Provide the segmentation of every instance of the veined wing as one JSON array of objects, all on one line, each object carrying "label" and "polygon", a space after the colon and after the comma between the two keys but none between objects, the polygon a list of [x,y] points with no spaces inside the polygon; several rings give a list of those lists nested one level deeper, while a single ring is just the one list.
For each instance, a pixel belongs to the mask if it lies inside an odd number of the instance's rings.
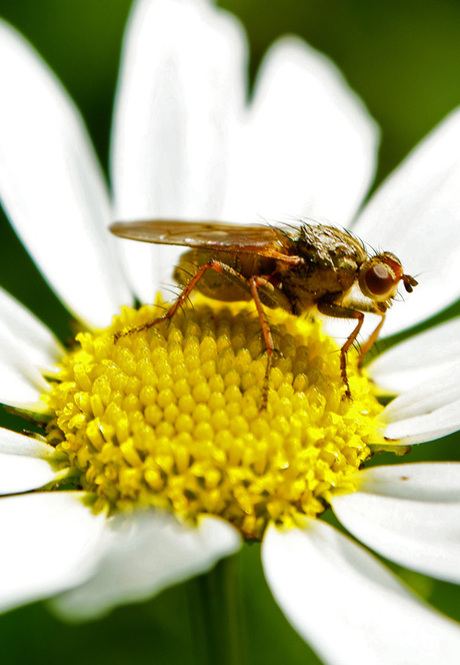
[{"label": "veined wing", "polygon": [[215,222],[195,222],[168,220],[148,220],[133,222],[118,222],[111,225],[110,229],[115,235],[130,239],[157,244],[176,245],[209,250],[219,252],[255,253],[268,258],[273,258],[291,263],[298,263],[298,257],[288,254],[288,247],[291,242],[289,237],[279,229],[266,225],[243,225]]}]

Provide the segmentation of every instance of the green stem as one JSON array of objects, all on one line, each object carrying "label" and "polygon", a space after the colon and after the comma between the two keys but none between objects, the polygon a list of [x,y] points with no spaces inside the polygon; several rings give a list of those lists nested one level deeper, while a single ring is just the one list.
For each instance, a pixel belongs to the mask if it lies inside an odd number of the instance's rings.
[{"label": "green stem", "polygon": [[240,602],[241,596],[240,592],[238,563],[237,556],[222,559],[208,574],[196,578],[196,591],[193,595],[193,602],[190,609],[197,647],[197,662],[201,665],[244,665],[245,660],[243,640],[243,623]]}]

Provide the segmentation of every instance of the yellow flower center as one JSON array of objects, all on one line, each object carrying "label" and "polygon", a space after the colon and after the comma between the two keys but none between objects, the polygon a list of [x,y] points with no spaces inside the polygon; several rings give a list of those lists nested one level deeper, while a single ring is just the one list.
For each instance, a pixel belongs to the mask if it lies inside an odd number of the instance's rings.
[{"label": "yellow flower center", "polygon": [[319,322],[309,318],[297,318],[280,311],[269,311],[270,324],[279,353],[270,374],[267,409],[261,409],[266,362],[259,322],[251,306],[210,307],[200,298],[194,306],[176,314],[171,322],[114,339],[114,332],[144,323],[164,313],[163,302],[136,310],[125,308],[107,330],[81,333],[77,336],[78,347],[62,359],[59,376],[44,399],[54,415],[48,426],[48,438],[65,457],[77,484],[94,496],[94,510],[120,511],[137,507],[155,506],[172,510],[181,518],[192,522],[204,513],[217,515],[231,522],[248,538],[260,539],[269,520],[285,528],[298,523],[304,515],[315,516],[324,510],[331,492],[352,492],[355,488],[355,473],[370,455],[369,445],[383,442],[378,416],[381,410],[366,378],[357,372],[355,353],[351,353],[347,364],[353,400],[344,398],[345,389],[340,374],[338,346],[323,333]]}]

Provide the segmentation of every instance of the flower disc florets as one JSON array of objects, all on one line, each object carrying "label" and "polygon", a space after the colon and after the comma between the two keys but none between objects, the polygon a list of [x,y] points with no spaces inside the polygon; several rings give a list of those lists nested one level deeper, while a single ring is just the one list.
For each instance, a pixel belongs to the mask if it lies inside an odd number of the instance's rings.
[{"label": "flower disc florets", "polygon": [[271,370],[267,409],[261,409],[266,362],[259,321],[250,305],[212,308],[200,300],[193,307],[176,314],[171,322],[115,339],[114,332],[146,322],[164,313],[163,303],[137,310],[125,309],[108,330],[80,333],[77,337],[78,347],[62,359],[60,375],[45,398],[54,415],[48,426],[48,439],[66,456],[80,487],[94,495],[94,509],[113,512],[138,507],[155,506],[171,510],[181,518],[194,521],[203,513],[216,514],[231,522],[248,538],[260,538],[269,520],[288,528],[305,516],[315,516],[323,511],[331,491],[349,492],[355,490],[355,472],[370,455],[368,444],[381,442],[378,415],[381,409],[364,378],[355,371],[351,359],[348,366],[353,400],[344,399],[344,386],[340,374],[338,347],[323,333],[317,320],[296,318],[279,311],[270,311],[270,323],[279,353]]}]

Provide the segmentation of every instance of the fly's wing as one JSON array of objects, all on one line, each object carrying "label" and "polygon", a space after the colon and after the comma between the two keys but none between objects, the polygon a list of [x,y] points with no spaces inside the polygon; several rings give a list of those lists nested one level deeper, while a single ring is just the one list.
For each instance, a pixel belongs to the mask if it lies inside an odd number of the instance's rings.
[{"label": "fly's wing", "polygon": [[176,245],[202,249],[218,252],[255,253],[268,258],[273,258],[291,263],[299,258],[288,254],[288,249],[294,242],[287,234],[273,227],[262,225],[243,225],[214,222],[193,222],[179,221],[153,220],[151,221],[128,222],[113,223],[109,229],[116,235],[125,238],[157,244]]}]

